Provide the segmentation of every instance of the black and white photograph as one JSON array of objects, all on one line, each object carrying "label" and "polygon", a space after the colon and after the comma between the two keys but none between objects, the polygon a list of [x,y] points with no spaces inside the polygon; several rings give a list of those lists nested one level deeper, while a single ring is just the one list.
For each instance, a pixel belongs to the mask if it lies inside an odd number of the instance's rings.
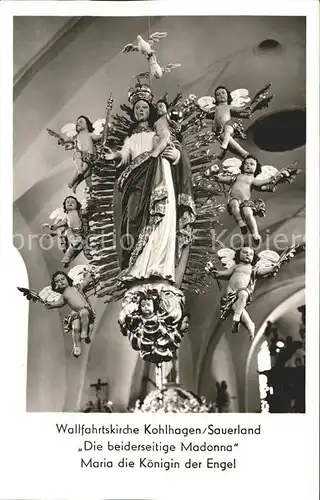
[{"label": "black and white photograph", "polygon": [[221,495],[227,500],[243,496],[249,500],[318,498],[319,366],[319,46],[319,4],[313,0],[265,2],[251,0],[215,2],[124,1],[1,0],[0,5],[0,258],[2,265],[1,307],[2,317],[0,380],[3,412],[0,427],[0,499],[84,500],[123,499],[185,500]]},{"label": "black and white photograph", "polygon": [[306,146],[306,16],[173,16],[109,17],[15,16],[13,22],[13,241],[26,267],[28,280],[17,283],[16,305],[29,300],[26,412],[175,413],[305,413],[306,328],[305,267]]}]

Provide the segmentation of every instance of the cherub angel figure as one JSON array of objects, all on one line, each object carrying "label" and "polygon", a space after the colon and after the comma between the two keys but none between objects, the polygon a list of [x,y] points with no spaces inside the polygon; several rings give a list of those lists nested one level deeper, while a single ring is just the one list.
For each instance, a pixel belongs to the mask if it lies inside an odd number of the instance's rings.
[{"label": "cherub angel figure", "polygon": [[56,218],[55,223],[51,225],[47,224],[43,224],[43,227],[49,227],[52,235],[56,235],[56,231],[60,229],[61,231],[59,235],[63,250],[65,254],[61,262],[65,268],[69,266],[69,265],[81,251],[85,251],[86,258],[90,256],[86,249],[86,238],[89,231],[88,224],[86,220],[87,211],[86,208],[81,206],[81,204],[75,196],[67,196],[63,202],[62,207],[54,211],[50,216],[50,218]]},{"label": "cherub angel figure", "polygon": [[263,191],[274,191],[277,184],[281,182],[292,182],[300,170],[293,165],[287,166],[278,171],[274,166],[261,166],[257,158],[253,155],[249,155],[242,161],[236,158],[231,158],[223,162],[221,171],[219,173],[217,165],[214,165],[205,172],[208,177],[212,177],[220,183],[225,184],[230,186],[228,194],[228,203],[227,207],[228,213],[232,215],[240,229],[242,234],[247,234],[248,228],[252,235],[254,244],[258,245],[261,239],[258,228],[257,222],[255,216],[263,217],[266,212],[265,202],[261,199],[251,200],[251,193],[252,189]]},{"label": "cherub angel figure", "polygon": [[233,312],[233,320],[232,333],[237,333],[241,322],[249,333],[250,340],[253,340],[255,333],[255,326],[246,309],[251,302],[256,282],[260,277],[275,276],[283,263],[289,261],[295,254],[300,245],[294,245],[279,255],[276,251],[266,250],[261,252],[257,255],[252,247],[245,246],[235,251],[228,248],[221,249],[217,253],[226,269],[220,271],[215,268],[212,262],[207,262],[206,271],[217,279],[229,280],[226,292],[221,299],[221,318],[225,319]]},{"label": "cherub angel figure", "polygon": [[34,291],[18,287],[18,288],[28,300],[41,303],[48,309],[60,308],[66,305],[71,309],[71,313],[64,319],[64,328],[65,334],[72,330],[73,348],[72,355],[77,358],[81,355],[81,341],[84,340],[88,345],[91,341],[91,337],[95,318],[95,313],[92,308],[87,296],[87,290],[92,282],[94,274],[94,270],[86,266],[76,266],[67,274],[62,271],[57,271],[52,275],[51,286],[47,286],[38,294]]},{"label": "cherub angel figure", "polygon": [[268,92],[271,86],[271,83],[258,92],[252,100],[250,100],[248,89],[238,89],[231,92],[224,86],[218,86],[214,92],[214,97],[207,96],[203,97],[198,100],[198,105],[202,111],[208,112],[208,117],[213,119],[213,131],[221,144],[221,152],[218,158],[223,159],[229,147],[237,154],[241,157],[246,157],[248,153],[236,140],[236,138],[244,140],[246,139],[241,118],[251,118],[254,112],[265,107],[267,107],[273,96],[269,96]]},{"label": "cherub angel figure", "polygon": [[58,144],[64,146],[66,150],[74,149],[73,158],[76,170],[68,185],[68,187],[75,193],[80,183],[85,180],[89,193],[91,188],[91,178],[93,163],[95,156],[95,143],[102,138],[103,131],[104,119],[100,119],[93,123],[92,123],[87,116],[82,115],[77,118],[76,123],[69,123],[62,128],[61,131],[63,135],[58,134],[50,129],[47,129],[48,133],[58,139]]}]

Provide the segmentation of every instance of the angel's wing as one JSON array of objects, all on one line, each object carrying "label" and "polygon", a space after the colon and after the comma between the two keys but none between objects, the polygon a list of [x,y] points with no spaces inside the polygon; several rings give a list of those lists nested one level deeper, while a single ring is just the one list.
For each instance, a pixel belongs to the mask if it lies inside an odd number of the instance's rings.
[{"label": "angel's wing", "polygon": [[162,67],[162,69],[165,73],[169,73],[174,69],[182,66],[181,65],[180,63],[170,63]]},{"label": "angel's wing", "polygon": [[246,89],[236,89],[230,93],[232,98],[231,106],[238,107],[245,107],[249,104],[251,100],[249,95],[249,91]]},{"label": "angel's wing", "polygon": [[61,128],[61,132],[68,137],[72,138],[76,136],[77,135],[76,124],[74,123],[68,123]]},{"label": "angel's wing", "polygon": [[49,215],[49,217],[52,221],[54,218],[54,224],[56,224],[65,220],[66,220],[66,215],[63,209],[63,207],[60,207],[56,209]]},{"label": "angel's wing", "polygon": [[131,43],[126,45],[125,46],[122,51],[122,53],[127,53],[137,51],[139,50],[137,45],[134,45]]},{"label": "angel's wing", "polygon": [[215,100],[213,97],[209,96],[203,96],[197,100],[197,104],[200,109],[206,113],[213,113],[215,109],[216,103],[215,105]]},{"label": "angel's wing", "polygon": [[297,164],[293,164],[282,168],[279,170],[272,166],[262,166],[262,171],[257,177],[257,179],[265,179],[270,178],[270,183],[266,184],[257,190],[275,192],[277,185],[284,182],[288,183],[292,183],[296,177],[301,171],[296,165]]},{"label": "angel's wing", "polygon": [[48,286],[44,288],[39,292],[39,296],[42,302],[45,303],[53,304],[60,299],[61,295],[58,293],[53,291],[51,287],[52,286]]},{"label": "angel's wing", "polygon": [[34,302],[42,302],[42,300],[39,295],[34,291],[33,290],[21,287],[17,287],[19,291],[23,294],[23,296],[27,298],[27,300]]},{"label": "angel's wing", "polygon": [[261,172],[256,178],[256,179],[260,179],[262,180],[275,175],[278,171],[279,170],[275,167],[270,165],[263,165],[261,168]]},{"label": "angel's wing", "polygon": [[235,265],[235,251],[229,248],[223,248],[218,251],[217,254],[218,257],[225,268],[229,268]]},{"label": "angel's wing", "polygon": [[240,172],[240,168],[242,161],[237,158],[233,157],[225,160],[222,164],[222,172],[223,174],[238,175]]},{"label": "angel's wing", "polygon": [[154,43],[161,42],[159,41],[167,36],[167,32],[156,32],[152,34],[151,34],[148,41],[148,42],[151,47]]},{"label": "angel's wing", "polygon": [[260,272],[267,273],[270,271],[270,273],[273,273],[276,265],[279,264],[280,260],[280,256],[277,252],[270,250],[263,250],[265,251],[261,251],[258,255],[259,259],[255,265],[255,269]]},{"label": "angel's wing", "polygon": [[96,266],[88,265],[78,265],[74,267],[68,272],[68,276],[72,279],[74,285],[78,284],[82,285],[85,275],[89,272],[92,276],[93,274],[94,276],[97,271],[95,267]]},{"label": "angel's wing", "polygon": [[106,120],[105,118],[103,118],[96,120],[93,124],[93,135],[98,136],[103,132]]}]

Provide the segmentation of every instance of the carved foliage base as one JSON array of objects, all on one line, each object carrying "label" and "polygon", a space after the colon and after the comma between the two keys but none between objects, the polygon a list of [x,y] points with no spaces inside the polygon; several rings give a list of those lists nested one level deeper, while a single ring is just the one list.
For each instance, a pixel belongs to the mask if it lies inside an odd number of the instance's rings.
[{"label": "carved foliage base", "polygon": [[145,284],[134,287],[127,291],[124,297],[122,305],[122,309],[119,316],[119,324],[123,335],[127,336],[134,350],[140,351],[141,357],[146,361],[156,364],[172,360],[180,344],[183,336],[188,327],[188,317],[184,314],[185,300],[183,292],[173,286],[166,284]]}]

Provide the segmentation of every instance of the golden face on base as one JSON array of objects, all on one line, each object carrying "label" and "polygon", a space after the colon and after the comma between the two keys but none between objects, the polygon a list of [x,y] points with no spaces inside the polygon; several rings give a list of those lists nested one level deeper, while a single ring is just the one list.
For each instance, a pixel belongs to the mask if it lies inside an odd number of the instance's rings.
[{"label": "golden face on base", "polygon": [[154,304],[152,299],[143,299],[140,306],[142,315],[146,317],[147,317],[151,316],[154,312]]}]

